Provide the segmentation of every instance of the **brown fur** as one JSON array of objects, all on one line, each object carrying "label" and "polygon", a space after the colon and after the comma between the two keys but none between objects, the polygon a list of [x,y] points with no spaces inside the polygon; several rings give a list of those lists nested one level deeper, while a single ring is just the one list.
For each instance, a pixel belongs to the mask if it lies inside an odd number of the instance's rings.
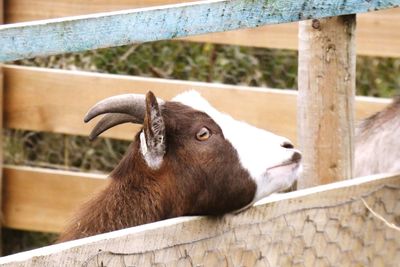
[{"label": "brown fur", "polygon": [[[155,170],[148,168],[139,151],[139,135],[138,133],[126,154],[118,165],[110,175],[111,179],[110,185],[84,206],[59,238],[59,242],[80,238],[178,216],[189,215],[217,215],[236,210],[247,205],[253,200],[256,189],[256,185],[247,172],[240,165],[237,153],[230,143],[226,141],[220,128],[210,117],[203,113],[181,104],[167,101],[161,108],[166,127],[166,152],[161,169]],[[202,127],[206,127],[213,133],[207,141],[199,141],[195,138],[196,134]]]}]

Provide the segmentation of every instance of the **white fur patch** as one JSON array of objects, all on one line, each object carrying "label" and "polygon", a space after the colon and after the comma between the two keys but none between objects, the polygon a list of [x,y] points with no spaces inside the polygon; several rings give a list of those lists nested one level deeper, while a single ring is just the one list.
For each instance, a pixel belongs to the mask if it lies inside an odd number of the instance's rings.
[{"label": "white fur patch", "polygon": [[148,151],[147,146],[145,135],[143,131],[140,134],[140,142],[141,152],[143,156],[147,154]]},{"label": "white fur patch", "polygon": [[226,114],[220,112],[213,107],[196,91],[189,91],[176,96],[171,100],[184,104],[193,108],[204,112],[212,118],[221,128],[225,137],[233,146],[237,150],[241,164],[250,174],[257,186],[257,190],[253,202],[258,200],[275,192],[281,191],[289,187],[298,177],[301,170],[300,164],[295,164],[278,167],[292,158],[294,152],[298,150],[283,148],[282,143],[290,141],[285,138],[255,127],[244,122],[238,121]]},{"label": "white fur patch", "polygon": [[151,153],[148,148],[147,146],[146,139],[144,132],[142,131],[140,134],[140,149],[144,159],[149,167],[154,170],[156,170],[160,168],[162,164],[163,160],[162,156]]}]

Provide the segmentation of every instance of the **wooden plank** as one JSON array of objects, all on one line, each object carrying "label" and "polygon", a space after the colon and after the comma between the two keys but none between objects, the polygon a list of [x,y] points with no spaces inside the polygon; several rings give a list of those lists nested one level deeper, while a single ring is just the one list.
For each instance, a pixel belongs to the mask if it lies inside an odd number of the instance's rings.
[{"label": "wooden plank", "polygon": [[400,31],[398,30],[400,27],[400,7],[395,9],[357,15],[357,26],[356,43],[357,53],[364,55],[391,57],[400,57]]},{"label": "wooden plank", "polygon": [[38,168],[6,166],[4,170],[4,190],[2,211],[4,216],[3,225],[6,227],[33,231],[58,232],[62,230],[68,220],[72,215],[75,209],[96,192],[106,185],[105,175],[88,174]]},{"label": "wooden plank", "polygon": [[[397,30],[400,28],[400,8],[385,10],[357,15],[357,21],[356,50],[358,55],[378,56],[389,57],[400,57],[400,31]],[[244,29],[233,31],[194,36],[181,39],[190,41],[203,42],[258,47],[284,49],[289,49],[298,50],[298,23],[285,23],[287,24],[269,25],[251,29]]]},{"label": "wooden plank", "polygon": [[[190,0],[183,1],[173,0],[148,0],[144,1],[136,0],[115,0],[111,1],[103,0],[84,1],[72,0],[61,0],[57,1],[49,0],[14,0],[12,1],[7,1],[6,10],[6,23],[12,23],[88,14],[92,13],[122,10],[125,9],[186,2],[190,2]],[[361,14],[357,17],[357,34],[356,38],[357,46],[357,54],[393,57],[400,57],[400,31],[396,30],[400,28],[400,8],[395,8],[381,11]],[[285,23],[287,24],[263,26],[256,28],[194,36],[183,39],[192,41],[260,47],[287,49],[297,49],[298,45],[298,41],[297,34],[298,30],[297,23]]]},{"label": "wooden plank", "polygon": [[257,27],[263,25],[290,22],[313,18],[318,18],[364,12],[400,6],[400,0],[379,0],[345,1],[339,3],[335,0],[325,1],[318,0],[310,1],[285,0],[276,1],[254,0],[250,4],[248,0],[210,0],[198,2],[187,3],[158,7],[120,11],[41,21],[0,26],[0,61],[10,61],[18,59],[62,53],[82,51],[127,44],[169,39],[213,32],[218,32],[244,28]]},{"label": "wooden plank", "polygon": [[300,22],[299,43],[299,55],[298,82],[299,94],[297,105],[298,109],[299,147],[303,154],[303,161],[304,171],[302,177],[298,181],[298,188],[304,188],[346,179],[353,178],[354,146],[354,103],[356,74],[355,33],[356,15],[348,15],[317,20],[318,19]]},{"label": "wooden plank", "polygon": [[[126,93],[145,93],[150,89],[159,97],[167,100],[184,91],[191,89],[197,90],[218,109],[229,114],[238,119],[287,137],[294,141],[296,140],[296,91],[215,84],[172,80],[103,74],[74,71],[68,71],[7,65],[5,69],[5,126],[11,128],[83,135],[88,135],[95,122],[88,125],[83,123],[83,116],[92,105],[103,98],[114,95]],[[391,100],[361,97],[356,100],[357,118],[364,118],[384,108]],[[129,125],[123,125],[106,132],[103,136],[131,140],[139,126]]]},{"label": "wooden plank", "polygon": [[56,1],[46,0],[14,0],[6,2],[6,8],[5,13],[6,19],[6,23],[14,23],[18,22],[38,20],[71,16],[81,15],[102,12],[116,11],[120,10],[137,8],[155,6],[179,3],[194,2],[193,0],[93,0],[89,1],[71,0],[60,0]]},{"label": "wooden plank", "polygon": [[399,260],[400,238],[400,231],[386,225],[383,220],[370,213],[366,205],[389,222],[394,222],[400,214],[400,206],[395,204],[400,202],[400,176],[384,176],[365,177],[274,196],[265,199],[256,206],[236,215],[228,215],[219,218],[201,217],[188,217],[172,219],[64,243],[0,258],[0,266],[150,266],[154,265],[173,266],[191,265],[196,266],[292,266],[298,264],[306,266],[329,266],[333,265],[344,266],[368,266],[372,264],[380,266],[396,266]]}]

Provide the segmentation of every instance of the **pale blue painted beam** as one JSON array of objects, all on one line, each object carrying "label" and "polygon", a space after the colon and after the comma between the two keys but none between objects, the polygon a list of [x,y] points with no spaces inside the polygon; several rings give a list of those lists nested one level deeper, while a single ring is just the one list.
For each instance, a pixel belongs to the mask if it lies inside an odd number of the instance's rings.
[{"label": "pale blue painted beam", "polygon": [[75,52],[135,43],[139,43],[214,32],[218,32],[263,25],[290,22],[313,18],[317,18],[365,12],[400,6],[400,0],[288,0],[211,0],[199,2],[173,5],[167,6],[96,14],[58,19],[46,20],[28,23],[20,23],[0,26],[0,61],[9,61],[26,58],[69,52]]}]

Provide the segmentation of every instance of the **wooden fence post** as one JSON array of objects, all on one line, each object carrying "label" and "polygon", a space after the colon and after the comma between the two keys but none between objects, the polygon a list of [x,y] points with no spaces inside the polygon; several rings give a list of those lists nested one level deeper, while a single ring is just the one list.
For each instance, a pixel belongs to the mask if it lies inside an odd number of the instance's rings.
[{"label": "wooden fence post", "polygon": [[298,104],[298,112],[299,144],[304,156],[304,172],[298,183],[299,189],[351,178],[353,174],[354,144],[353,140],[354,130],[355,63],[356,59],[355,42],[355,35],[356,15],[346,15],[324,19],[317,19],[300,22],[299,33]]}]

